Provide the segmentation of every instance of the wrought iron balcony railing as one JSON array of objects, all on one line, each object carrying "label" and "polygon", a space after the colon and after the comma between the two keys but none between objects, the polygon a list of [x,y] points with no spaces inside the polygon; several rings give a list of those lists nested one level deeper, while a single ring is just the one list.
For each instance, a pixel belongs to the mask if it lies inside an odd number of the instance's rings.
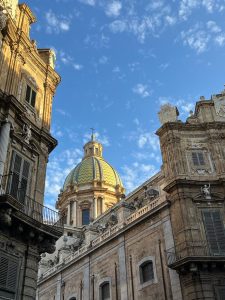
[{"label": "wrought iron balcony railing", "polygon": [[184,242],[176,245],[176,247],[171,248],[166,251],[167,260],[168,266],[173,266],[171,265],[179,264],[183,261],[205,260],[215,258],[219,258],[223,257],[224,260],[225,258],[225,252],[221,250],[216,250],[216,251],[209,248],[207,241],[186,241]]},{"label": "wrought iron balcony railing", "polygon": [[3,176],[0,182],[0,196],[7,196],[11,197],[19,203],[19,210],[27,216],[43,224],[47,225],[52,226],[59,231],[63,233],[63,221],[58,212],[51,209],[34,200],[26,195],[27,185],[23,182],[15,179],[15,173],[11,173]]}]

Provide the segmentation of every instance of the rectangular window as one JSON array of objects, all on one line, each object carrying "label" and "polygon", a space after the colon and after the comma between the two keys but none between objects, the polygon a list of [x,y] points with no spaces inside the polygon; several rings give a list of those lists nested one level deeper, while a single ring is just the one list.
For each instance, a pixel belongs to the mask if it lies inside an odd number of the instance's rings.
[{"label": "rectangular window", "polygon": [[97,201],[97,216],[101,215],[103,212],[103,199],[102,198],[98,198]]},{"label": "rectangular window", "polygon": [[16,257],[10,256],[0,251],[0,299],[2,299],[1,297],[6,297],[6,299],[15,299],[15,296],[17,288],[17,283],[19,276],[18,277],[19,269],[19,259]]},{"label": "rectangular window", "polygon": [[36,92],[28,85],[27,84],[26,96],[25,100],[33,107],[35,107],[36,97]]},{"label": "rectangular window", "polygon": [[208,211],[203,211],[203,216],[205,231],[211,254],[212,255],[225,255],[225,238],[224,225],[219,210],[214,211],[206,210]]},{"label": "rectangular window", "polygon": [[88,225],[90,221],[90,213],[89,209],[83,209],[82,212],[82,225]]},{"label": "rectangular window", "polygon": [[29,176],[30,164],[27,160],[23,159],[20,155],[13,151],[11,164],[9,181],[8,182],[8,193],[16,199],[23,203],[25,202],[25,198],[27,193],[28,182]]},{"label": "rectangular window", "polygon": [[223,286],[218,286],[215,288],[216,292],[216,299],[219,300],[224,300],[225,298],[225,287]]},{"label": "rectangular window", "polygon": [[196,166],[200,166],[205,165],[204,157],[203,152],[192,152],[192,160],[194,165]]}]

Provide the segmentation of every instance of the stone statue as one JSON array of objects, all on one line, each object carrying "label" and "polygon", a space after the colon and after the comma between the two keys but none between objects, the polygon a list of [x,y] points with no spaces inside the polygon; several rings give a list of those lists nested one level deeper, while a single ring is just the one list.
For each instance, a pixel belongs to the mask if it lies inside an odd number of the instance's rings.
[{"label": "stone statue", "polygon": [[158,113],[160,121],[162,125],[168,122],[175,122],[177,121],[177,117],[179,114],[179,112],[176,106],[173,106],[167,103],[167,104],[162,105],[159,113]]},{"label": "stone statue", "polygon": [[202,188],[201,186],[201,191],[206,199],[211,199],[211,193],[210,184],[208,185],[205,184]]},{"label": "stone statue", "polygon": [[24,124],[23,128],[23,132],[22,134],[24,138],[24,141],[29,144],[30,143],[31,135],[32,137],[31,127],[30,125]]}]

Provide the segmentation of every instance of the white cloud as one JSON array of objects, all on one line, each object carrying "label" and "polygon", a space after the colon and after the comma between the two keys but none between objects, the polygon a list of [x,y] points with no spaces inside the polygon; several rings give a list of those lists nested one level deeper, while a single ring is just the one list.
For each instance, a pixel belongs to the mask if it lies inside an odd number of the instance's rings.
[{"label": "white cloud", "polygon": [[81,150],[80,149],[70,150],[72,149],[67,149],[56,155],[52,158],[50,156],[50,160],[48,164],[47,170],[47,174],[45,188],[45,193],[49,200],[50,201],[46,204],[49,205],[54,205],[61,188],[62,188],[66,177],[69,173],[80,161],[83,155]]},{"label": "white cloud", "polygon": [[136,162],[135,162],[130,166],[126,165],[122,167],[121,178],[124,185],[126,189],[126,193],[129,193],[156,173],[157,171],[156,167],[152,164],[147,164]]},{"label": "white cloud", "polygon": [[210,40],[210,36],[207,31],[204,30],[200,28],[199,24],[196,24],[194,27],[185,32],[183,30],[181,33],[181,37],[183,41],[184,45],[188,45],[190,48],[194,50],[199,54],[206,51],[207,49],[208,44]]},{"label": "white cloud", "polygon": [[214,12],[212,11],[221,7],[220,5],[220,1],[214,0],[182,0],[180,3],[179,11],[179,15],[182,19],[187,20],[187,18],[191,15],[193,10],[196,9],[200,8],[204,8],[210,13]]},{"label": "white cloud", "polygon": [[217,22],[212,21],[208,21],[207,23],[207,27],[211,32],[216,33],[217,33],[221,32],[221,28],[215,23]]},{"label": "white cloud", "polygon": [[113,1],[107,5],[105,9],[105,12],[107,16],[114,17],[118,17],[120,14],[122,7],[122,3],[119,1]]},{"label": "white cloud", "polygon": [[115,66],[112,70],[113,73],[120,73],[120,67],[119,66]]},{"label": "white cloud", "polygon": [[50,11],[46,12],[45,17],[47,24],[46,29],[47,33],[51,34],[52,33],[57,33],[69,31],[70,27],[70,18],[69,18],[65,16],[57,16],[52,10],[48,10]]},{"label": "white cloud", "polygon": [[152,93],[152,92],[147,85],[141,84],[143,83],[138,83],[137,85],[132,88],[134,89],[132,89],[135,94],[137,94],[143,98],[149,97]]},{"label": "white cloud", "polygon": [[79,71],[84,68],[83,67],[81,64],[74,63],[73,66],[76,71]]},{"label": "white cloud", "polygon": [[217,45],[222,46],[225,44],[225,34],[223,33],[218,35],[214,38],[214,40]]},{"label": "white cloud", "polygon": [[103,55],[103,57],[102,55],[99,59],[99,62],[100,64],[104,64],[108,63],[109,58],[108,57]]},{"label": "white cloud", "polygon": [[79,0],[81,3],[86,4],[91,6],[95,6],[96,2],[95,0]]},{"label": "white cloud", "polygon": [[213,21],[209,21],[204,25],[200,23],[195,24],[192,28],[186,31],[182,31],[181,33],[181,37],[183,41],[183,44],[190,47],[191,49],[195,50],[197,54],[203,53],[204,52],[208,49],[212,42],[213,42],[218,46],[223,46],[225,42],[225,35],[223,32],[222,34],[222,29]]},{"label": "white cloud", "polygon": [[60,60],[64,65],[71,66],[75,69],[73,70],[80,71],[82,68],[83,70],[83,65],[78,63],[75,63],[73,57],[72,57],[63,51],[61,49],[59,52],[59,58]]}]

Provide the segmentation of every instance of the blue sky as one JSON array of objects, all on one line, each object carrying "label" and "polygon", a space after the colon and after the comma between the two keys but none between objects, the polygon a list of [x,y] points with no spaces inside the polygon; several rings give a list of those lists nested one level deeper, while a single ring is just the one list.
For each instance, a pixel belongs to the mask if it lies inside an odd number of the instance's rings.
[{"label": "blue sky", "polygon": [[154,133],[160,126],[157,115],[161,104],[168,102],[178,106],[181,120],[187,117],[195,102],[202,94],[207,98],[223,89],[225,64],[225,0],[157,0],[153,1],[143,0],[44,0],[28,0],[27,2],[37,18],[37,23],[32,25],[31,38],[36,40],[39,48],[53,47],[57,53],[57,64],[56,69],[63,79],[54,98],[51,134],[59,140],[59,145],[50,156],[48,167],[45,198],[46,204],[53,206],[66,175],[81,160],[83,143],[90,137],[90,127],[96,128],[98,139],[104,144],[104,158],[112,164],[119,173],[128,192],[133,189],[160,169],[161,161],[158,139]]}]

